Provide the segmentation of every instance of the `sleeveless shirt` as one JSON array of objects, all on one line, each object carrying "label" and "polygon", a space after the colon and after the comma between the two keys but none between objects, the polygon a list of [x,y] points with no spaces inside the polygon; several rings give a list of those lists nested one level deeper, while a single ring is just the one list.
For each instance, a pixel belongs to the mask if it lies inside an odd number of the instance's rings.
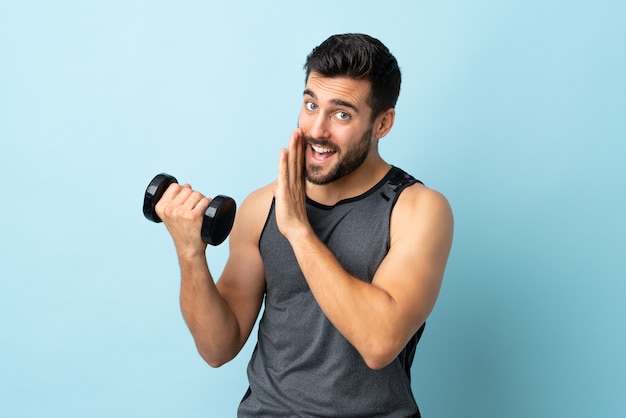
[{"label": "sleeveless shirt", "polygon": [[[420,417],[410,384],[410,370],[416,347],[425,326],[420,328],[395,360],[380,370],[371,370],[357,351],[328,320],[315,300],[299,267],[290,244],[277,228],[273,201],[259,244],[265,270],[266,288],[263,314],[258,327],[258,340],[248,366],[249,387],[238,409],[238,417],[318,417],[322,416],[351,417]],[[320,240],[329,248],[346,271],[363,281],[370,282],[389,249],[390,215],[399,195],[406,187],[420,181],[393,166],[381,181],[364,194],[327,206],[307,199],[307,212],[310,223]]]}]

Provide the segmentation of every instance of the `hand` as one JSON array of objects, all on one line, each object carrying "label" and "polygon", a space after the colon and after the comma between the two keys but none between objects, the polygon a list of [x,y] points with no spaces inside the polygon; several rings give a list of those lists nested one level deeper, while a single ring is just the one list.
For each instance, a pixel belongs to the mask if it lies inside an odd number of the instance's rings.
[{"label": "hand", "polygon": [[170,185],[156,205],[155,210],[158,216],[162,219],[173,239],[179,256],[204,254],[207,245],[201,239],[201,230],[204,214],[209,205],[210,200],[198,192],[193,190],[189,184],[181,185],[174,183]]},{"label": "hand", "polygon": [[289,142],[288,149],[281,149],[277,181],[274,190],[274,195],[276,202],[276,218],[279,229],[283,235],[289,239],[294,233],[303,228],[310,228],[306,211],[305,169],[304,152],[305,147],[302,130],[298,128],[291,135]]}]

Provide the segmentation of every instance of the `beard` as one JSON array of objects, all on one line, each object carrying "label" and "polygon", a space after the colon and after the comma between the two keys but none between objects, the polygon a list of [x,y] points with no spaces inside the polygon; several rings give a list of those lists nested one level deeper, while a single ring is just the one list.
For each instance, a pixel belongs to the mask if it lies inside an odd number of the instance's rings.
[{"label": "beard", "polygon": [[334,150],[339,157],[337,162],[326,175],[322,173],[322,166],[311,164],[307,165],[306,170],[306,179],[310,182],[317,185],[324,185],[335,181],[349,174],[361,166],[366,159],[369,153],[372,138],[373,126],[370,126],[356,145],[348,149],[343,153],[333,144],[326,140],[317,140],[308,136],[304,136],[305,143],[317,145]]}]

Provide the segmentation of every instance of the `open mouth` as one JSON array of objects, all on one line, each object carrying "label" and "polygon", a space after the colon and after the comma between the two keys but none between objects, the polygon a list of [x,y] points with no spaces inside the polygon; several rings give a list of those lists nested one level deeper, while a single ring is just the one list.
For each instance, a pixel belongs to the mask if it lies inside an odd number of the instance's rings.
[{"label": "open mouth", "polygon": [[335,149],[320,145],[310,144],[311,154],[312,159],[316,162],[323,162],[327,160],[333,156],[337,152]]}]

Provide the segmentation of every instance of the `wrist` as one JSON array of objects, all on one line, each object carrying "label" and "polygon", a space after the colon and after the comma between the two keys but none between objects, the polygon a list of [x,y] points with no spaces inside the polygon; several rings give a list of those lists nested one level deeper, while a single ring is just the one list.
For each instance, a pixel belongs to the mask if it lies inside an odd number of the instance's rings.
[{"label": "wrist", "polygon": [[296,245],[298,243],[308,242],[312,238],[317,236],[308,222],[304,224],[300,224],[291,228],[285,235],[285,236],[292,246]]},{"label": "wrist", "polygon": [[193,265],[199,263],[206,263],[206,245],[200,247],[193,247],[177,248],[177,252],[180,265]]}]

